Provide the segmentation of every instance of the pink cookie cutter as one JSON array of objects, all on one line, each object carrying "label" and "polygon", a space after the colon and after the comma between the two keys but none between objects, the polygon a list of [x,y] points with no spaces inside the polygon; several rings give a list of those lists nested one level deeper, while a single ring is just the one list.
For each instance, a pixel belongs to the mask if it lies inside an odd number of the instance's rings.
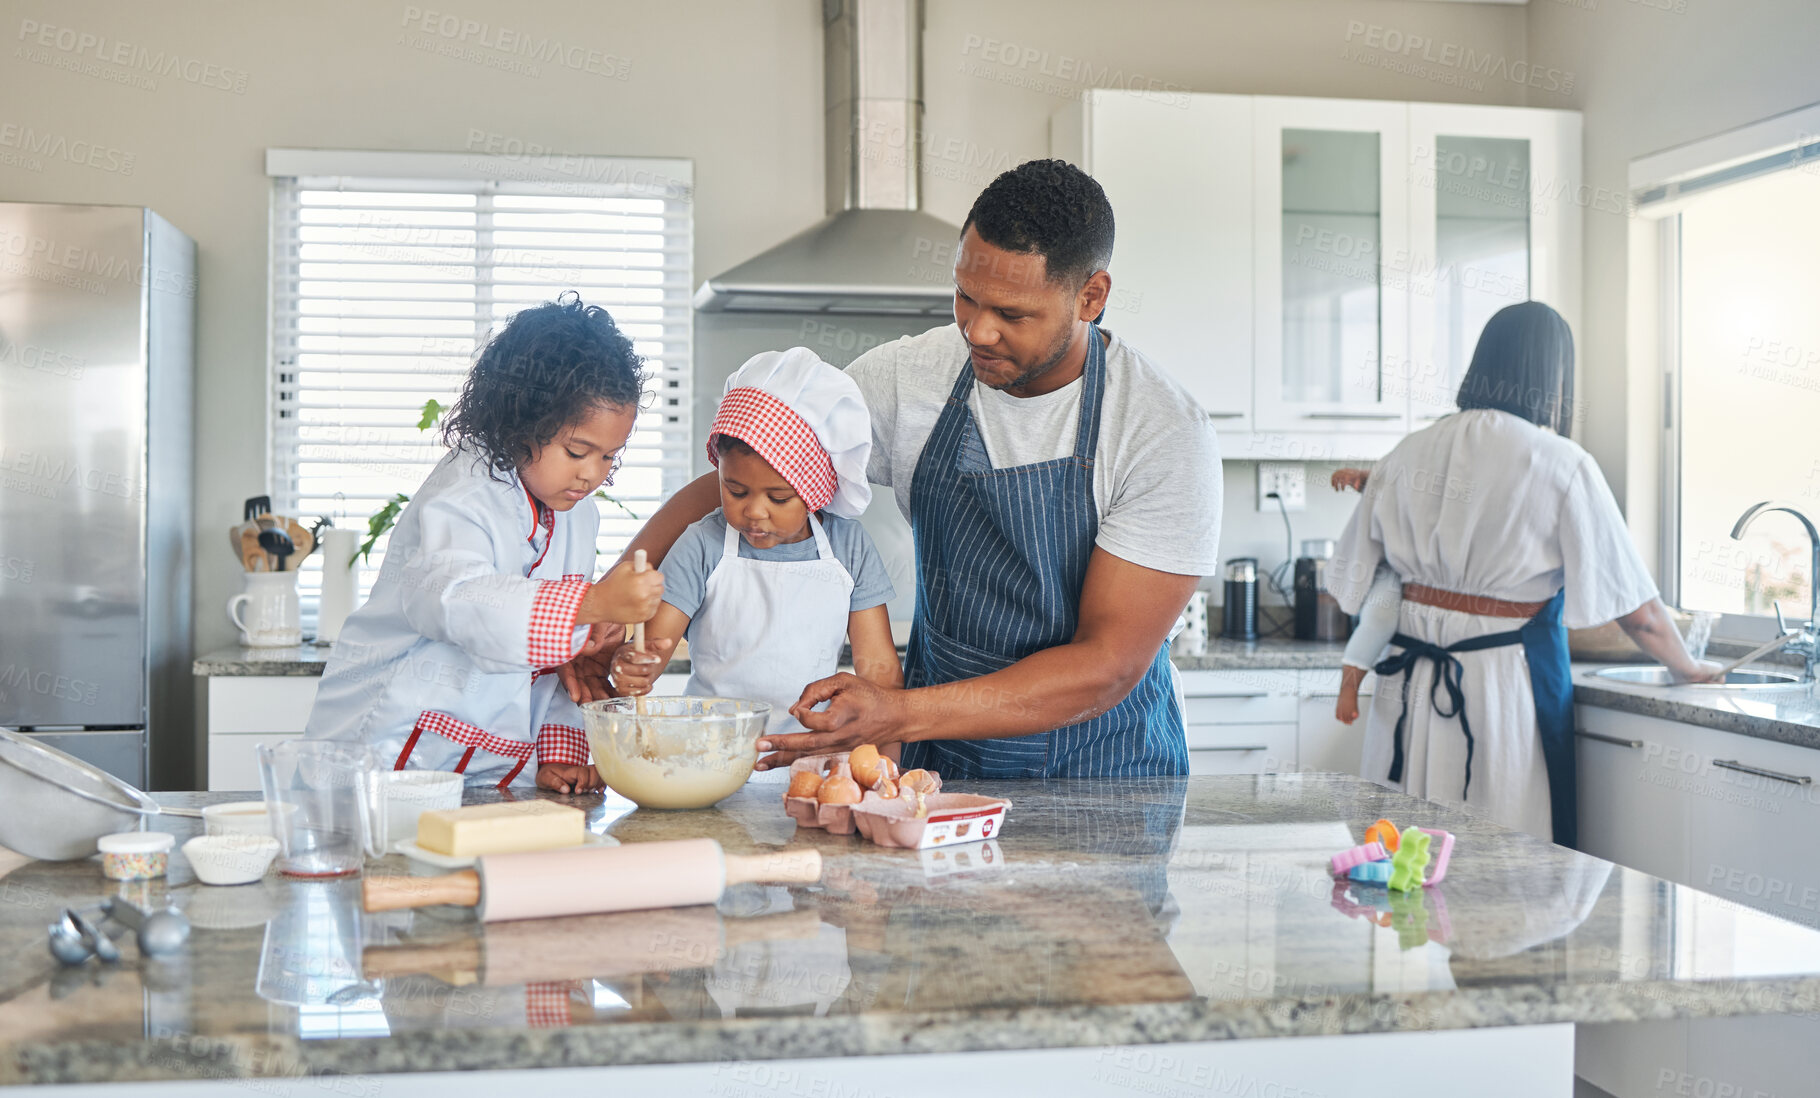
[{"label": "pink cookie cutter", "polygon": [[1445,877],[1455,840],[1454,836],[1451,832],[1425,828],[1418,829],[1440,841],[1439,850],[1431,854],[1431,874],[1423,880],[1423,887],[1429,887],[1439,883]]},{"label": "pink cookie cutter", "polygon": [[1386,859],[1391,857],[1381,842],[1372,841],[1335,855],[1331,858],[1332,873],[1336,876],[1342,876],[1358,865]]}]

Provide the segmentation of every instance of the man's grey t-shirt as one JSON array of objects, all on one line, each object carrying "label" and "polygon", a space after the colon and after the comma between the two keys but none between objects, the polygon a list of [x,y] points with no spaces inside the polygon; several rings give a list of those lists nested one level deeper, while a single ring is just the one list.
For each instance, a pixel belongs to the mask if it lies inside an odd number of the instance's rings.
[{"label": "man's grey t-shirt", "polygon": [[[724,558],[727,523],[723,512],[718,508],[684,530],[662,563],[665,585],[663,600],[694,619],[704,599],[707,579]],[[849,601],[851,613],[886,603],[894,594],[893,584],[867,533],[858,521],[830,515],[821,520],[833,554],[855,582]],[[742,558],[775,561],[815,561],[820,553],[812,536],[801,541],[758,550],[740,538],[737,551]]]},{"label": "man's grey t-shirt", "polygon": [[[1114,556],[1153,570],[1206,577],[1217,572],[1223,482],[1216,435],[1202,407],[1177,383],[1115,334],[1108,333],[1105,389],[1092,489],[1100,521],[1095,544]],[[957,326],[951,324],[872,349],[854,361],[847,371],[859,386],[872,414],[873,444],[867,479],[893,489],[900,509],[908,518],[913,474],[927,440],[961,370],[969,369],[967,345]],[[1008,468],[1069,457],[1075,446],[1083,385],[1079,379],[1053,392],[1023,399],[975,383],[969,405],[994,468]]]}]

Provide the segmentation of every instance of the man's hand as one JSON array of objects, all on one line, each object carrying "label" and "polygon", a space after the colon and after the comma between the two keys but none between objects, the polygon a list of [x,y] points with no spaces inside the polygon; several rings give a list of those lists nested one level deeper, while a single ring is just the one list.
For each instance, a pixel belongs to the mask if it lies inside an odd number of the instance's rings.
[{"label": "man's hand", "polygon": [[[757,745],[761,752],[775,752],[760,759],[755,769],[764,770],[787,765],[798,757],[847,750],[862,744],[886,744],[896,742],[903,725],[902,716],[906,706],[906,691],[884,687],[849,673],[840,673],[807,685],[789,712],[808,732],[764,736]],[[829,701],[828,710],[815,713],[813,707]]]},{"label": "man's hand", "polygon": [[648,639],[645,652],[639,653],[632,643],[622,643],[612,656],[610,671],[611,684],[619,697],[634,697],[648,694],[657,677],[664,673],[679,638]]},{"label": "man's hand", "polygon": [[591,765],[565,764],[543,764],[538,767],[535,780],[537,787],[565,794],[594,792],[604,788],[604,784],[595,768]]},{"label": "man's hand", "polygon": [[559,681],[576,704],[613,697],[609,677],[612,652],[624,640],[624,626],[617,623],[601,623],[593,626],[579,653],[570,661],[555,668]]}]

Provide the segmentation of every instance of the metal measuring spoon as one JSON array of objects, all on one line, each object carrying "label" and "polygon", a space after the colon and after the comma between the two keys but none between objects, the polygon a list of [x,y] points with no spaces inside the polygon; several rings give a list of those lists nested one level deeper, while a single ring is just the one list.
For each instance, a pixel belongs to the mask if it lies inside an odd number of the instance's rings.
[{"label": "metal measuring spoon", "polygon": [[160,956],[175,952],[183,947],[190,935],[190,924],[182,914],[171,907],[149,912],[122,898],[112,896],[102,905],[106,914],[136,932],[138,946],[143,956]]},{"label": "metal measuring spoon", "polygon": [[72,909],[65,909],[65,919],[71,921],[81,936],[82,942],[105,963],[116,963],[122,958],[119,950],[112,940]]},{"label": "metal measuring spoon", "polygon": [[93,951],[85,941],[70,912],[66,910],[62,918],[48,925],[48,948],[52,956],[62,965],[74,966],[83,964],[93,955]]}]

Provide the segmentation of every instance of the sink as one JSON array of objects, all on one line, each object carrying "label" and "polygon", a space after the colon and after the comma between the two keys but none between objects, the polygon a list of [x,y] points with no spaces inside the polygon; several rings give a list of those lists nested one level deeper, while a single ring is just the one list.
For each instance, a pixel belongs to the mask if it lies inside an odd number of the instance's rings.
[{"label": "sink", "polygon": [[1677,683],[1663,665],[1627,665],[1601,668],[1594,672],[1595,676],[1626,683],[1655,686],[1683,686],[1707,689],[1741,689],[1785,687],[1800,684],[1801,678],[1798,674],[1776,671],[1754,670],[1734,670],[1729,673],[1723,682]]}]

